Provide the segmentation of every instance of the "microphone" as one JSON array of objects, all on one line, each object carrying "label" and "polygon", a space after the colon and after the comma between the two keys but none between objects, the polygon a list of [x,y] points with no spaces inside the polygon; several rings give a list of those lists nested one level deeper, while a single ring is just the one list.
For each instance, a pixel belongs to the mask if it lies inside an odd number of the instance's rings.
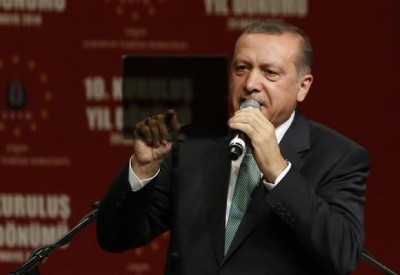
[{"label": "microphone", "polygon": [[[229,156],[231,160],[236,160],[240,156],[246,151],[246,143],[248,142],[248,138],[246,134],[241,131],[237,130],[235,131],[234,132],[234,137],[231,141],[229,145]],[[247,108],[253,108],[260,109],[260,104],[257,102],[253,100],[246,100],[240,105],[240,109]]]}]

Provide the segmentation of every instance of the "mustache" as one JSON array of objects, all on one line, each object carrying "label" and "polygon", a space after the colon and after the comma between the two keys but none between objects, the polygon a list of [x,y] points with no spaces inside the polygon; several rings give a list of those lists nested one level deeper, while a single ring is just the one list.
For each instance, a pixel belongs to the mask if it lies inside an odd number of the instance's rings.
[{"label": "mustache", "polygon": [[269,101],[268,100],[265,96],[252,94],[252,95],[247,94],[249,93],[244,93],[244,92],[240,94],[240,102],[242,102],[246,100],[253,100],[257,102],[262,106],[267,105]]}]

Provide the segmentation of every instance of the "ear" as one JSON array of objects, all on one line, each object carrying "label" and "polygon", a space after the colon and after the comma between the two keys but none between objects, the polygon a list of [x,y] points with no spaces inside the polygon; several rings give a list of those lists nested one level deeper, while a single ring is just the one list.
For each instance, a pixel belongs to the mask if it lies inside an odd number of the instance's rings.
[{"label": "ear", "polygon": [[300,87],[298,88],[300,88],[297,95],[297,101],[300,102],[304,101],[308,93],[311,86],[313,80],[313,76],[310,74],[308,74],[303,76],[299,83]]}]

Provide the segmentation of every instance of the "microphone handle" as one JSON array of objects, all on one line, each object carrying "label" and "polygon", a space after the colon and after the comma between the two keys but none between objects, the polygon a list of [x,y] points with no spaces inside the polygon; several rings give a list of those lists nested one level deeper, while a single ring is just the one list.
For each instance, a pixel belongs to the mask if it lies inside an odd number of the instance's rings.
[{"label": "microphone handle", "polygon": [[241,156],[246,149],[246,144],[248,140],[248,139],[247,135],[240,131],[236,131],[235,136],[231,141],[229,145],[229,156],[231,160],[235,160],[239,158],[239,156]]}]

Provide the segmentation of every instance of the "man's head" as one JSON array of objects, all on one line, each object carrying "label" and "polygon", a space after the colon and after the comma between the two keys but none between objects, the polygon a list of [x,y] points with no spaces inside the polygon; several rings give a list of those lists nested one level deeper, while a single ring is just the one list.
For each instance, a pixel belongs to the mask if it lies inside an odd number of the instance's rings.
[{"label": "man's head", "polygon": [[299,28],[281,21],[265,21],[249,25],[237,40],[231,67],[230,96],[234,110],[238,109],[242,101],[246,99],[253,99],[260,103],[262,112],[276,127],[287,120],[299,102],[304,101],[312,82],[311,68],[312,62],[312,49],[310,41]]}]

